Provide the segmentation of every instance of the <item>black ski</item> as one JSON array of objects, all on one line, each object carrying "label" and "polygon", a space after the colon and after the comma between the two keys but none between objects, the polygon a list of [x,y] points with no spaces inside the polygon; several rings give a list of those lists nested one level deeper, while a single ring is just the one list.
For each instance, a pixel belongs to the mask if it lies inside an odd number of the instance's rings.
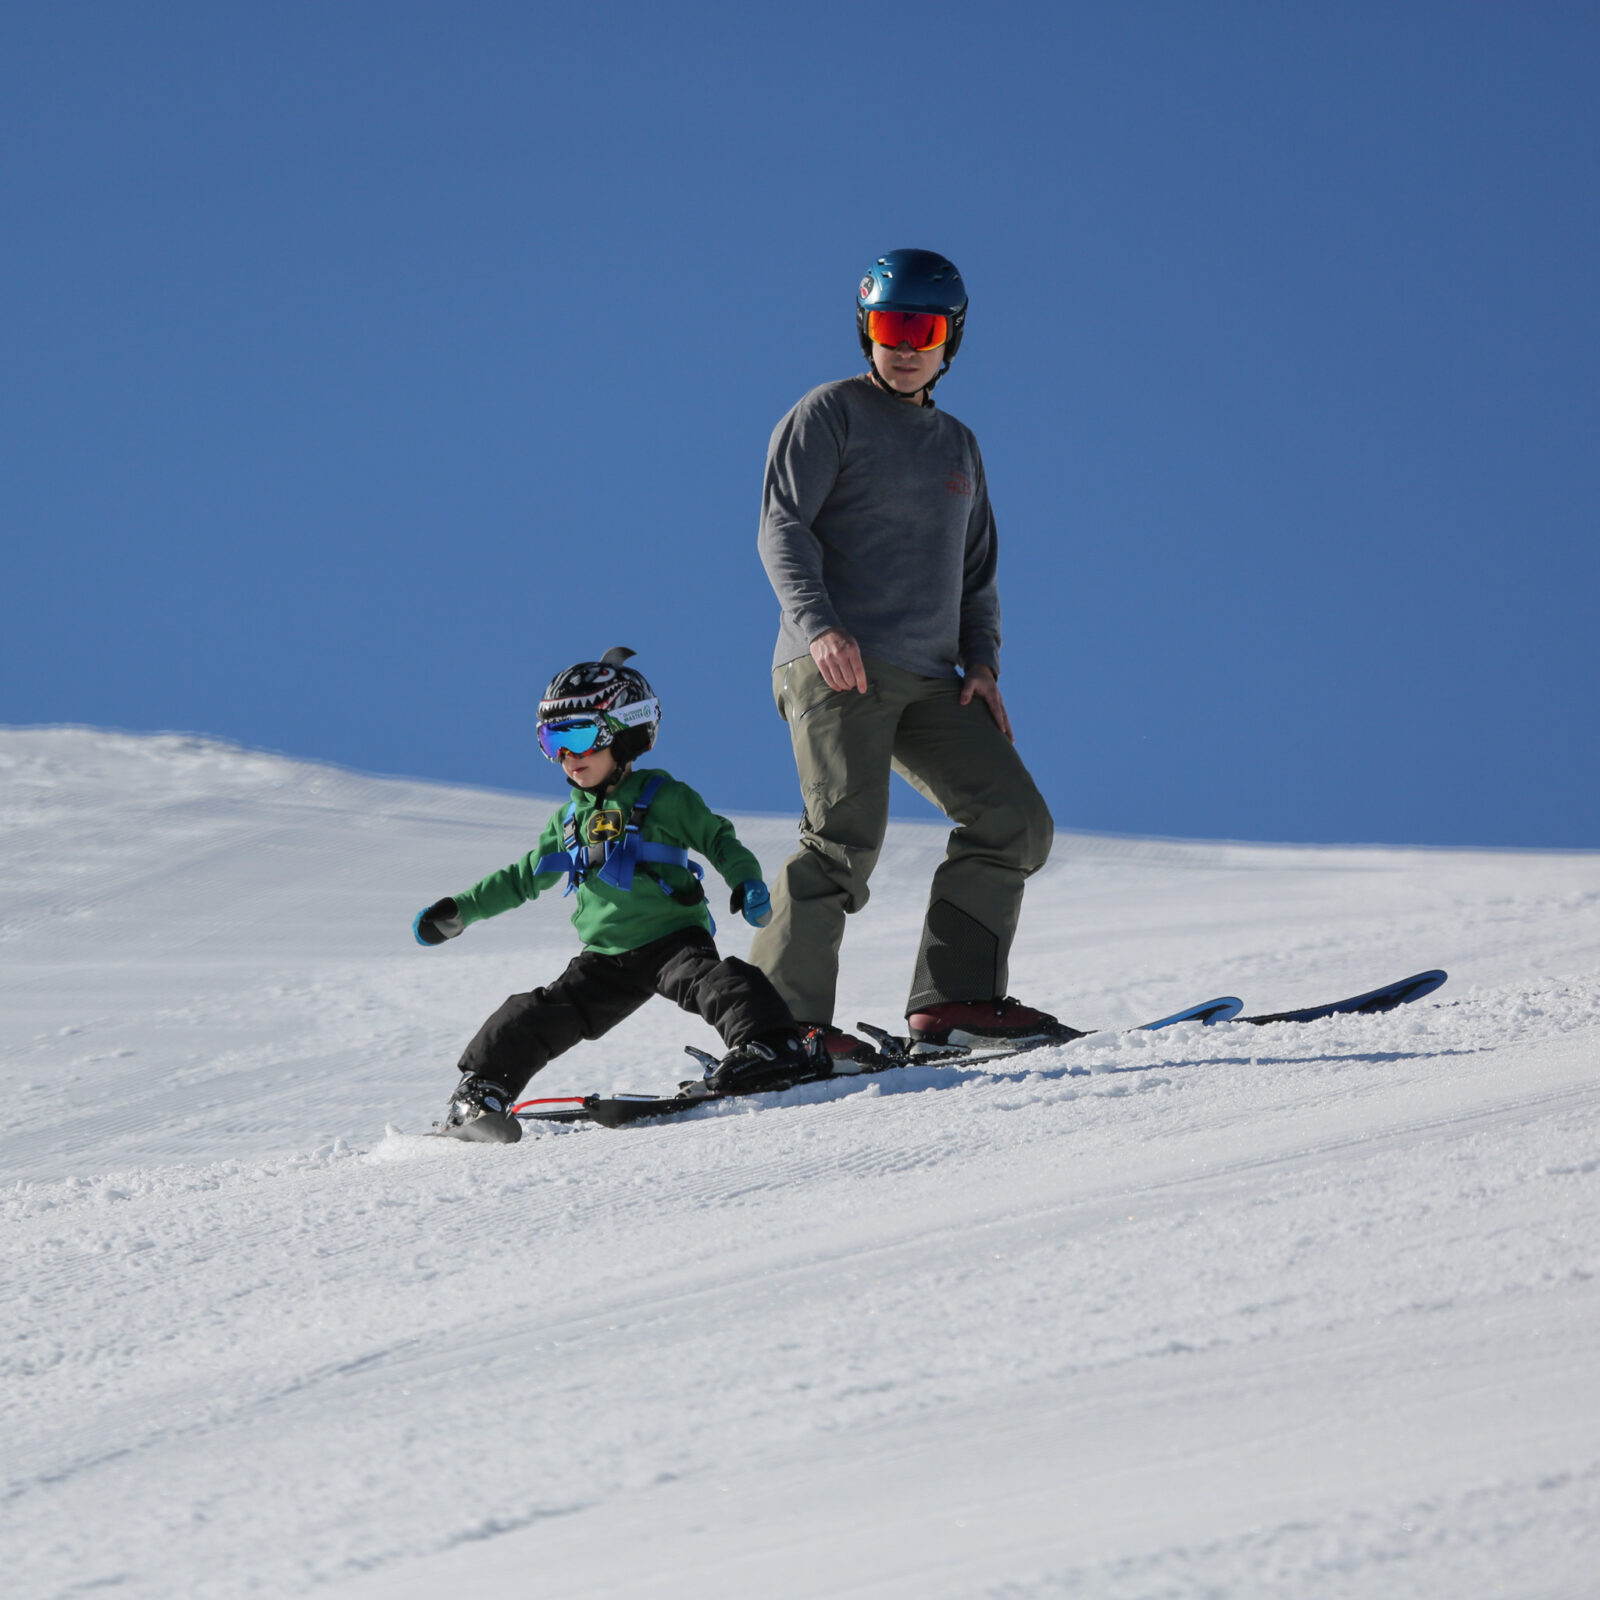
[{"label": "black ski", "polygon": [[698,1089],[691,1082],[674,1095],[594,1095],[522,1102],[514,1114],[523,1122],[554,1122],[563,1123],[592,1122],[604,1127],[617,1128],[642,1119],[668,1117],[686,1112],[706,1103],[728,1097],[706,1089]]}]

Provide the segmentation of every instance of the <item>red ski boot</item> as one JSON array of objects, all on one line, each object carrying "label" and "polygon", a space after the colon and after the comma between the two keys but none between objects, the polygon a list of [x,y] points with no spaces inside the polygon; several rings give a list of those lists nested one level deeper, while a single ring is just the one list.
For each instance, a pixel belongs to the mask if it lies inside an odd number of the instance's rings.
[{"label": "red ski boot", "polygon": [[967,1002],[942,1002],[911,1014],[907,1019],[912,1043],[960,1045],[979,1050],[1023,1050],[1049,1044],[1064,1043],[1084,1036],[1084,1032],[1061,1023],[1055,1017],[1009,998]]}]

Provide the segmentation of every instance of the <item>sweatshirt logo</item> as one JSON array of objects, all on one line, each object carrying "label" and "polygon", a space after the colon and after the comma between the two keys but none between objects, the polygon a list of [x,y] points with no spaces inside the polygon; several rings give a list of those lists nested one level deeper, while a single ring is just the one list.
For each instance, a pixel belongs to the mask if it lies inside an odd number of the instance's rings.
[{"label": "sweatshirt logo", "polygon": [[974,486],[966,474],[958,470],[952,470],[946,482],[946,490],[947,494],[969,497],[974,496]]},{"label": "sweatshirt logo", "polygon": [[612,842],[621,838],[624,831],[624,820],[620,810],[597,810],[588,820],[586,832],[587,842],[601,844]]}]

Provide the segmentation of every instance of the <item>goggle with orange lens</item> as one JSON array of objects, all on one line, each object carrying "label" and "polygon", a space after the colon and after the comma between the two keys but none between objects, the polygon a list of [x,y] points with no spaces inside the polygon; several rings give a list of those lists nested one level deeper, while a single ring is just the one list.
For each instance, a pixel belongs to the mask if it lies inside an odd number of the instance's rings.
[{"label": "goggle with orange lens", "polygon": [[895,349],[908,342],[913,350],[920,353],[934,349],[948,342],[949,320],[944,314],[875,310],[867,312],[867,335],[873,343]]}]

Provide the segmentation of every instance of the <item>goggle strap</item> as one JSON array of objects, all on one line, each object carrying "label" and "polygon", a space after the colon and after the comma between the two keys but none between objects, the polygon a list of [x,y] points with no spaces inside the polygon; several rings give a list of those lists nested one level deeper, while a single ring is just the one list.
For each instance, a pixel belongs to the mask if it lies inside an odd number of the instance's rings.
[{"label": "goggle strap", "polygon": [[658,700],[651,698],[604,714],[627,729],[660,719],[660,708]]}]

